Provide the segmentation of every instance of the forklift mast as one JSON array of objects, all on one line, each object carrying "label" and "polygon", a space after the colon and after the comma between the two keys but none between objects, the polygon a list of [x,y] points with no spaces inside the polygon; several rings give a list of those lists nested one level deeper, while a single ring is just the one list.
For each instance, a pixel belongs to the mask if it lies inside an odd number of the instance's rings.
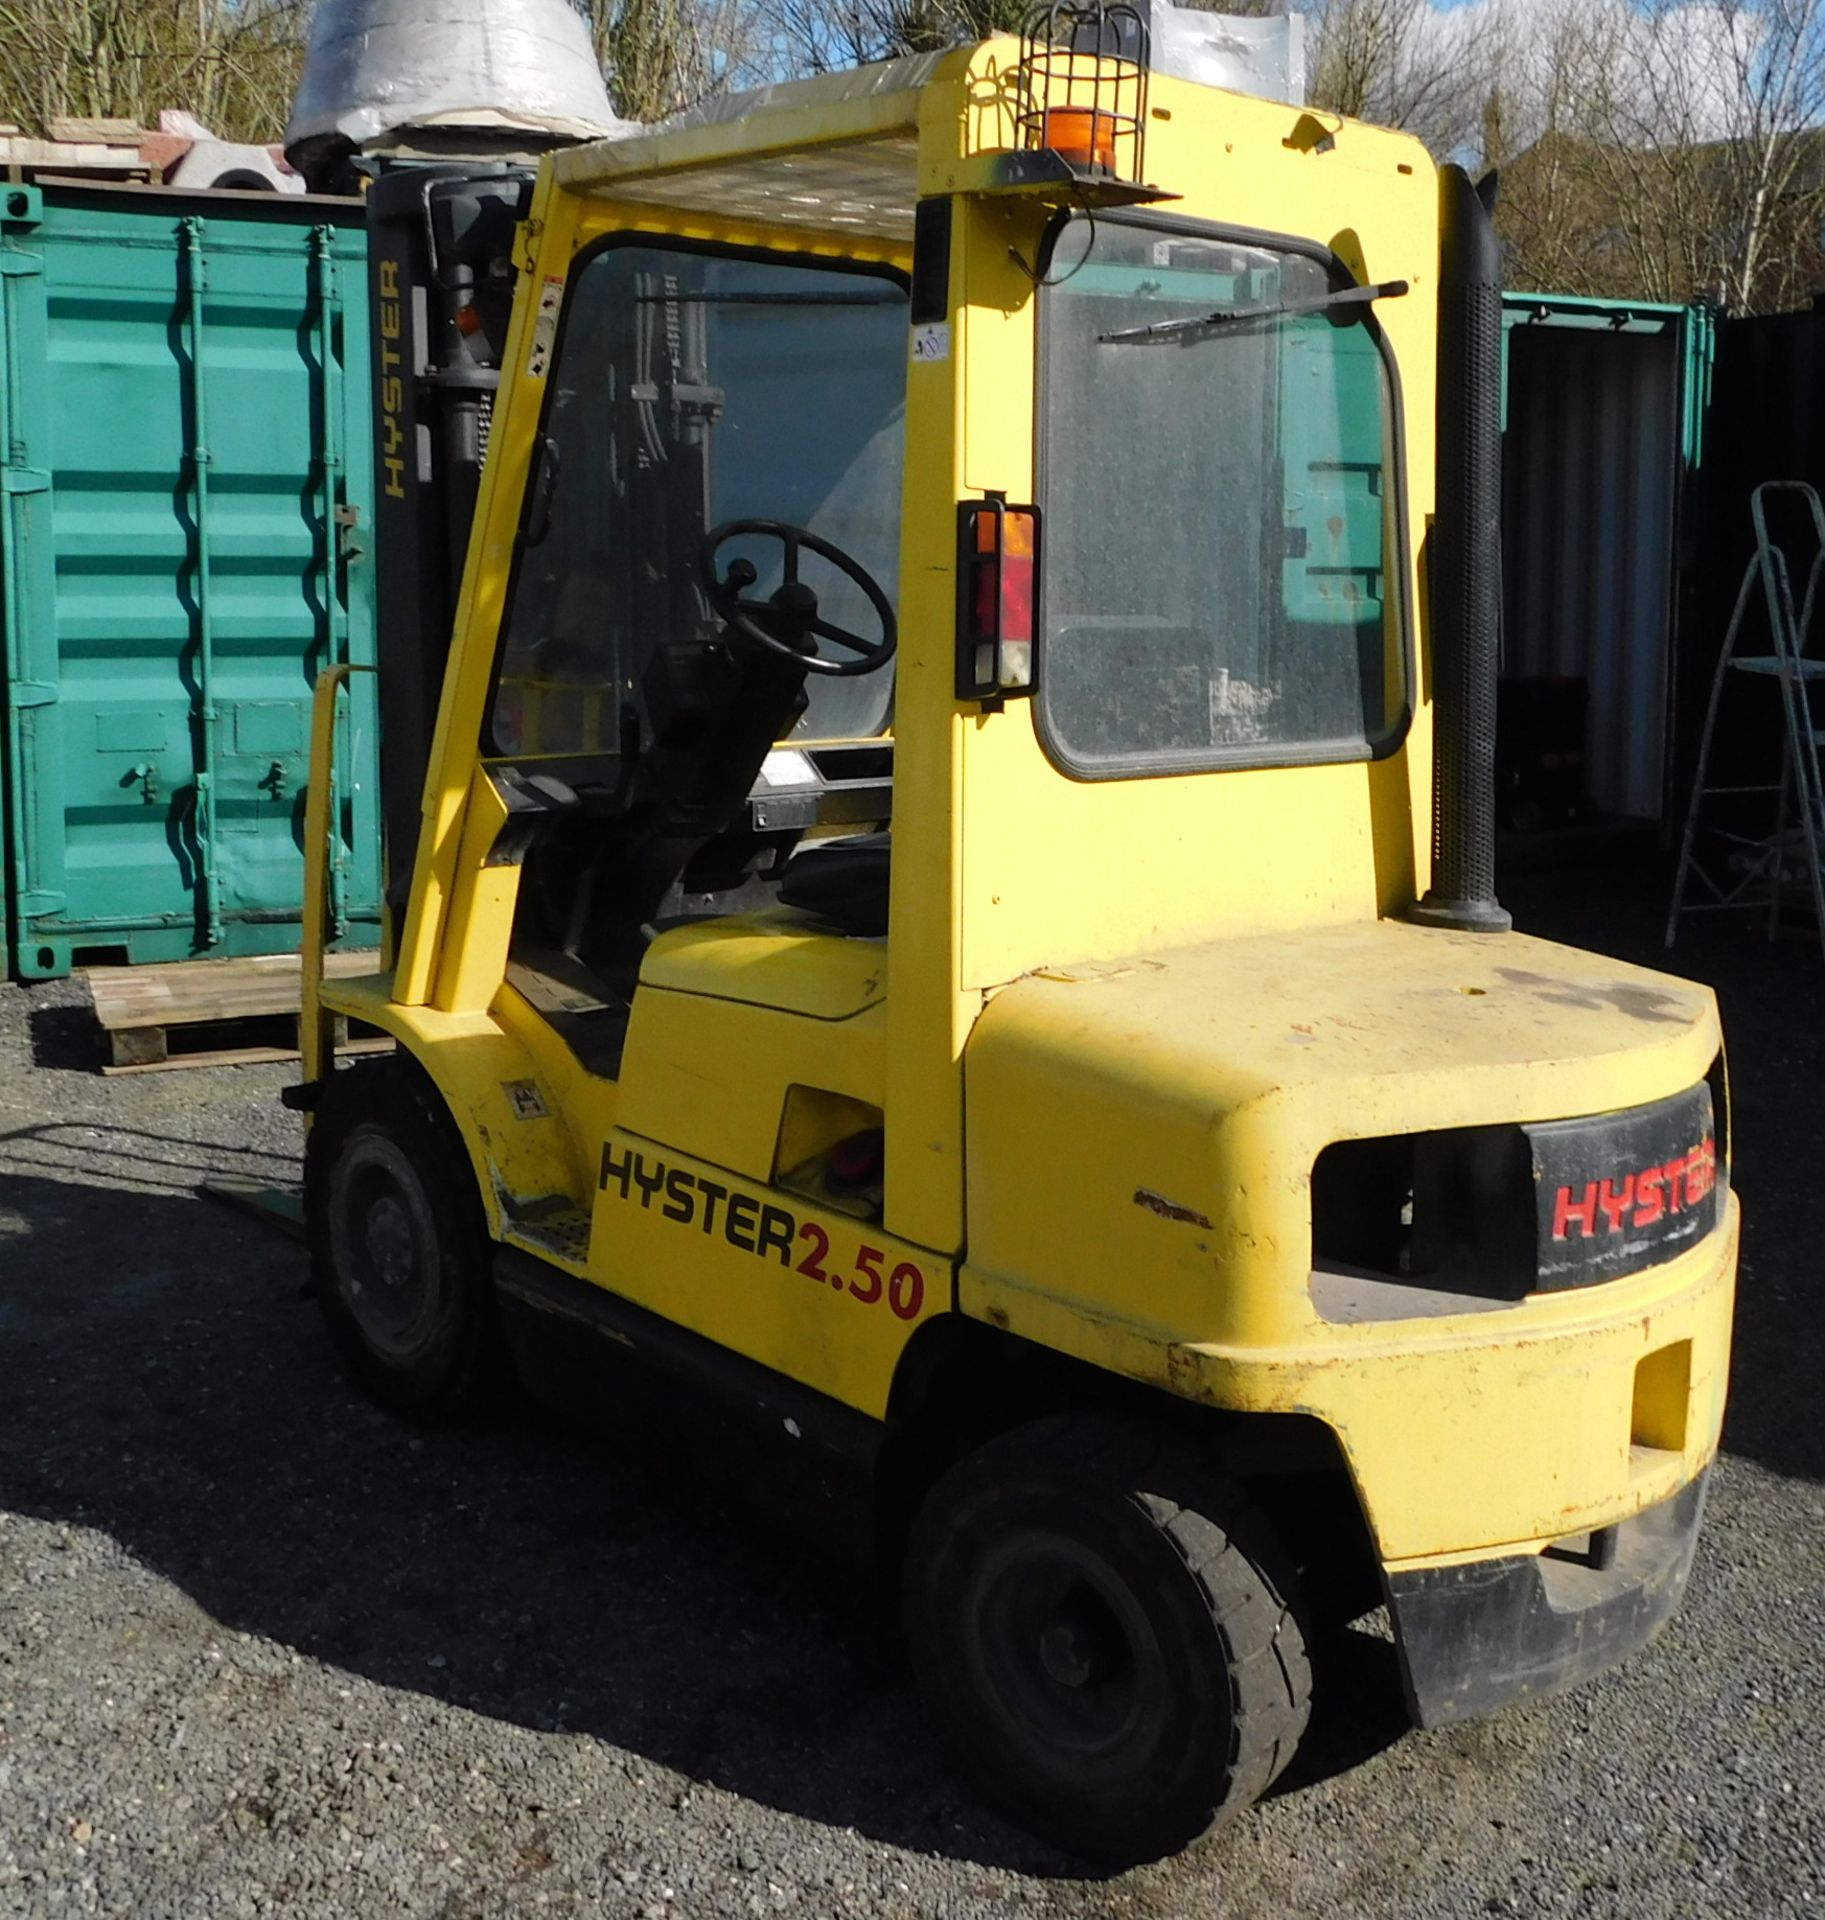
[{"label": "forklift mast", "polygon": [[387,848],[388,902],[397,927],[409,883],[421,796],[492,417],[515,282],[512,244],[534,177],[530,169],[505,162],[391,166],[375,181],[368,196],[377,487],[375,509],[378,648],[383,739],[382,808]]}]

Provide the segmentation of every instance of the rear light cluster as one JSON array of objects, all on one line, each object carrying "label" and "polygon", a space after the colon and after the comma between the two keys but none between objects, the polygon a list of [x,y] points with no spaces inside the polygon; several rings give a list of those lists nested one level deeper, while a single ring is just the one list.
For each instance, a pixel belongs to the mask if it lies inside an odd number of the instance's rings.
[{"label": "rear light cluster", "polygon": [[964,503],[960,510],[958,643],[956,692],[959,699],[992,700],[1030,695],[1035,683],[1040,522],[1036,507],[1012,506],[997,498]]}]

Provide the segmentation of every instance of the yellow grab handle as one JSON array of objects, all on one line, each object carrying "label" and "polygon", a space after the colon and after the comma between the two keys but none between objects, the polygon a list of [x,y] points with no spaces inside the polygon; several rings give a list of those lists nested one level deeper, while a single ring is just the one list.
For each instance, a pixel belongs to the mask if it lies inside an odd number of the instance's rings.
[{"label": "yellow grab handle", "polygon": [[311,743],[305,816],[304,877],[301,929],[300,1047],[303,1081],[307,1086],[322,1079],[332,1066],[333,1037],[320,1005],[328,915],[328,894],[334,801],[335,741],[338,695],[352,674],[377,671],[371,664],[343,663],[326,668],[316,680],[313,701]]}]

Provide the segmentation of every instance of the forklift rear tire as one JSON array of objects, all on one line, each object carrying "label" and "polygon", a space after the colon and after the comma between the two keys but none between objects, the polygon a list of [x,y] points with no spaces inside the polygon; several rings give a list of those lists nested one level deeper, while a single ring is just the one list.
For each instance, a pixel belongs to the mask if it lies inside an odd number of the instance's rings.
[{"label": "forklift rear tire", "polygon": [[398,1414],[429,1421],[459,1418],[484,1409],[501,1384],[490,1239],[468,1154],[438,1093],[416,1062],[397,1058],[340,1071],[327,1081],[311,1130],[305,1158],[305,1208],[315,1287],[333,1342],[368,1395]]},{"label": "forklift rear tire", "polygon": [[914,1521],[906,1562],[908,1623],[916,1669],[959,1763],[985,1796],[1031,1832],[1068,1852],[1118,1866],[1177,1851],[1255,1801],[1291,1761],[1309,1716],[1311,1677],[1290,1562],[1261,1517],[1195,1448],[1166,1429],[1118,1418],[1062,1415],[1011,1432],[966,1458],[935,1484]]}]

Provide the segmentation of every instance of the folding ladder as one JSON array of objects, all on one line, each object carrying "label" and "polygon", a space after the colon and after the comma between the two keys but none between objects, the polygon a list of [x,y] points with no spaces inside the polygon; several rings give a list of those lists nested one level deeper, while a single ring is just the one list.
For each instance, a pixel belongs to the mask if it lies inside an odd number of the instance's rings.
[{"label": "folding ladder", "polygon": [[[1820,747],[1825,730],[1814,721],[1812,689],[1825,683],[1825,659],[1807,657],[1806,649],[1825,565],[1825,509],[1813,487],[1797,482],[1768,482],[1756,488],[1751,503],[1757,550],[1745,570],[1712,684],[1665,936],[1671,947],[1682,913],[1766,908],[1769,939],[1775,937],[1782,902],[1803,867],[1821,943],[1825,952],[1825,784],[1821,780]],[[1734,673],[1776,682],[1780,692],[1783,734],[1779,777],[1772,785],[1714,786],[1707,782],[1723,691]],[[1786,553],[1769,535],[1767,502],[1780,494],[1793,496],[1809,513],[1815,544],[1797,614]],[[1708,799],[1755,795],[1774,798],[1774,829],[1770,835],[1727,829],[1702,819]],[[1758,581],[1775,650],[1770,655],[1738,652]],[[1701,859],[1697,850],[1701,834],[1713,852]],[[1703,897],[1687,900],[1688,882],[1695,882]],[[1790,806],[1798,825],[1789,825]]]}]

